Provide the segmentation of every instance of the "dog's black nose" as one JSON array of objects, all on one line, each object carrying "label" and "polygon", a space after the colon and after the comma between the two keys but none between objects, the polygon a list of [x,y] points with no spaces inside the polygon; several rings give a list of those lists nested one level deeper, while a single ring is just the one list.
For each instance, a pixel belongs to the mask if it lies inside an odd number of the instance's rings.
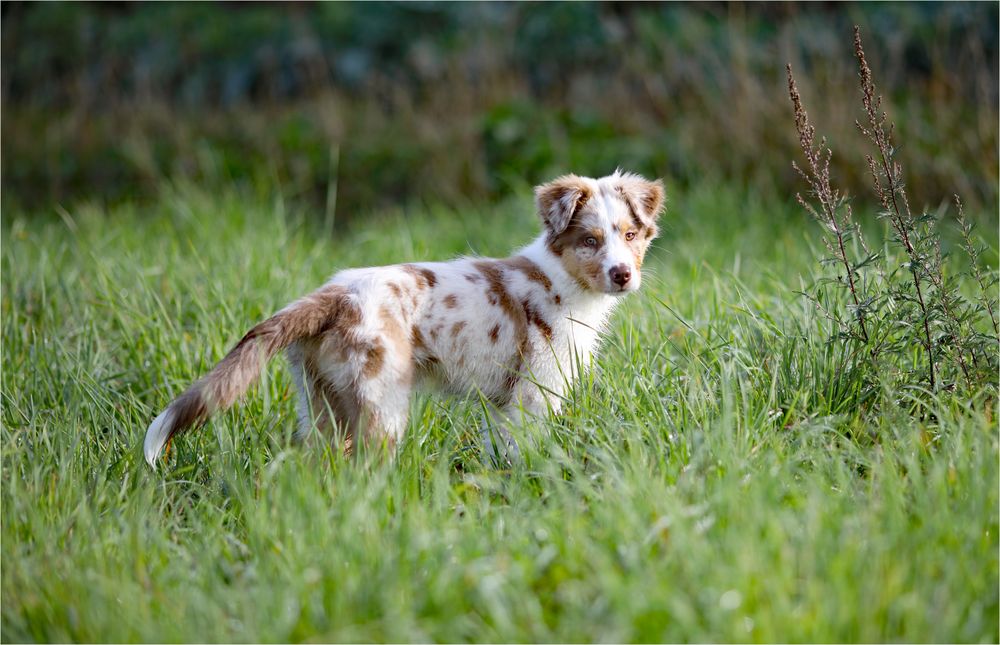
[{"label": "dog's black nose", "polygon": [[631,277],[631,269],[625,264],[620,264],[611,268],[609,272],[610,278],[613,283],[623,288],[629,281]]}]

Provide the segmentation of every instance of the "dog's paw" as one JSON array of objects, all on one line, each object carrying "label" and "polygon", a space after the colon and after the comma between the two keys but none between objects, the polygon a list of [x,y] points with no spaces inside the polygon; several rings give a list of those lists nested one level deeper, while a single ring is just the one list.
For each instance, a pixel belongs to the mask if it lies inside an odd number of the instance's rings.
[{"label": "dog's paw", "polygon": [[501,424],[494,426],[484,426],[482,430],[483,444],[486,455],[494,466],[498,468],[512,468],[522,463],[520,450],[515,439],[506,426]]}]

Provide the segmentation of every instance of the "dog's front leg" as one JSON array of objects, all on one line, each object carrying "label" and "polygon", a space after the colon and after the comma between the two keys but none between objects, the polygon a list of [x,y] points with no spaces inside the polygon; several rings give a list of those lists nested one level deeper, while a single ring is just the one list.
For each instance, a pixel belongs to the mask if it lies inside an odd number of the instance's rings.
[{"label": "dog's front leg", "polygon": [[511,422],[502,411],[491,407],[480,429],[482,439],[486,454],[495,467],[511,467],[521,462],[520,450],[516,441],[509,428]]},{"label": "dog's front leg", "polygon": [[529,419],[543,417],[549,410],[558,411],[558,407],[551,404],[540,391],[533,387],[531,388],[519,388],[514,399],[500,409],[490,405],[487,411],[487,417],[481,429],[481,433],[486,453],[495,465],[510,467],[521,463],[521,452],[516,439],[512,432],[512,428],[523,428]]}]

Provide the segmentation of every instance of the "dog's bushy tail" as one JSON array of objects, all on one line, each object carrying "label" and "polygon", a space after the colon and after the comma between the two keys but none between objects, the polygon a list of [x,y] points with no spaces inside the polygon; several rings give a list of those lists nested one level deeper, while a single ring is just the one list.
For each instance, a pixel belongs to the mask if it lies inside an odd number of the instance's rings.
[{"label": "dog's bushy tail", "polygon": [[147,461],[153,468],[168,441],[179,433],[202,423],[214,412],[232,406],[254,382],[267,362],[280,351],[295,341],[317,335],[340,324],[347,326],[360,322],[360,310],[346,290],[338,285],[329,285],[291,304],[270,318],[253,327],[208,374],[196,382],[170,404],[151,424],[147,430],[144,443],[144,454]]}]

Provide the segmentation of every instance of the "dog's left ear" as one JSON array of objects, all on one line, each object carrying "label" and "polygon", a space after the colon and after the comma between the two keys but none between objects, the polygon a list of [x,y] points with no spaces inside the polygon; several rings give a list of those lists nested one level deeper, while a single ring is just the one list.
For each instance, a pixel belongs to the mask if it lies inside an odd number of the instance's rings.
[{"label": "dog's left ear", "polygon": [[626,174],[620,178],[617,188],[629,205],[635,217],[647,226],[654,226],[663,209],[665,197],[664,187],[661,179],[650,181],[638,175]]},{"label": "dog's left ear", "polygon": [[548,229],[554,234],[558,235],[565,231],[573,217],[586,203],[592,195],[591,186],[582,178],[575,175],[566,175],[535,188],[536,204],[539,215]]}]

